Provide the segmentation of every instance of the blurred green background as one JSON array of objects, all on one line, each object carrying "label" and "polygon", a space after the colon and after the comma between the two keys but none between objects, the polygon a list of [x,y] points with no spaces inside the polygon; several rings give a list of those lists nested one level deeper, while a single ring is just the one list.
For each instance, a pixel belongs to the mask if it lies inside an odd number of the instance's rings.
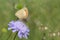
[{"label": "blurred green background", "polygon": [[[0,40],[60,40],[60,33],[57,32],[60,32],[60,0],[0,0]],[[30,36],[29,34],[28,39],[27,39],[22,38],[24,39],[17,38],[19,37],[15,34],[17,33],[12,33],[11,29],[10,31],[7,30],[8,26],[7,24],[12,20],[16,20],[17,17],[15,17],[15,13],[17,10],[15,8],[15,4],[19,3],[18,4],[26,5],[27,9],[28,7],[29,13],[29,17],[27,18],[29,18],[27,22],[26,23],[30,29]],[[44,29],[44,27],[47,27],[47,30]],[[53,36],[54,33],[55,36]]]}]

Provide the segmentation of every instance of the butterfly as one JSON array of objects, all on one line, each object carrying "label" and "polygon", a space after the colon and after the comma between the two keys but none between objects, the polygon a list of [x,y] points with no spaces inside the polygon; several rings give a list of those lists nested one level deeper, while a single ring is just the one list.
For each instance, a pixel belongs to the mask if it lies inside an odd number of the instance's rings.
[{"label": "butterfly", "polygon": [[27,19],[28,15],[28,9],[25,7],[19,10],[15,13],[15,16],[20,19]]}]

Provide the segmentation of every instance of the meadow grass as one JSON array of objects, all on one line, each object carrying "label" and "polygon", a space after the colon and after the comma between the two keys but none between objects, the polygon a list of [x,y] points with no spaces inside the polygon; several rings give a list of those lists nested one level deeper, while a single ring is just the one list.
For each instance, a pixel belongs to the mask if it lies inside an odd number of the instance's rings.
[{"label": "meadow grass", "polygon": [[[8,27],[8,23],[12,20],[16,20],[17,17],[15,17],[15,12],[17,11],[14,7],[16,3],[21,3],[22,5],[26,5],[27,9],[28,7],[29,13],[29,17],[27,18],[29,18],[27,22],[26,23],[30,29],[30,34],[27,40],[56,40],[60,40],[60,36],[57,35],[58,32],[60,32],[60,0],[0,0],[0,40],[20,40],[20,39],[20,37],[19,39],[17,35],[15,38],[16,33],[12,33],[12,31],[8,31],[7,29]],[[50,33],[56,33],[56,36],[51,36],[53,37],[49,36],[50,34]],[[44,29],[45,26],[49,28],[46,30],[40,28],[43,26]],[[25,40],[27,39],[21,39],[21,40]],[[4,32],[5,29],[6,32]],[[42,24],[43,25],[41,25],[41,24]],[[3,31],[2,32],[2,30],[3,30]],[[45,37],[45,38],[44,39],[44,37]]]}]

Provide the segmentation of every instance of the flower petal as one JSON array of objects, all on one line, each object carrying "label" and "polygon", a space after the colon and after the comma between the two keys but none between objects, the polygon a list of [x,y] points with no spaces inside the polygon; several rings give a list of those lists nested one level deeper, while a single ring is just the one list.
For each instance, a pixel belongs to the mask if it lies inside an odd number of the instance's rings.
[{"label": "flower petal", "polygon": [[8,28],[8,30],[11,30],[13,28]]},{"label": "flower petal", "polygon": [[12,32],[16,32],[18,30],[12,30]]},{"label": "flower petal", "polygon": [[28,39],[27,35],[25,34],[22,36],[27,39]]},{"label": "flower petal", "polygon": [[23,35],[22,35],[20,31],[18,33],[18,37],[21,38],[22,38]]}]

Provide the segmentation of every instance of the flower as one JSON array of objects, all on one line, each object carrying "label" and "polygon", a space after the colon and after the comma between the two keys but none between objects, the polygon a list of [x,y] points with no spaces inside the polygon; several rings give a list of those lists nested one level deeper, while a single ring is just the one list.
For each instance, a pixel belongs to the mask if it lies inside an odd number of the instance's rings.
[{"label": "flower", "polygon": [[28,36],[30,31],[28,27],[21,21],[17,20],[18,21],[13,21],[9,22],[8,27],[9,25],[8,30],[11,30],[12,28],[12,32],[14,32],[18,31],[18,36],[19,38],[23,38],[23,37],[27,39],[28,37],[26,36]]}]

